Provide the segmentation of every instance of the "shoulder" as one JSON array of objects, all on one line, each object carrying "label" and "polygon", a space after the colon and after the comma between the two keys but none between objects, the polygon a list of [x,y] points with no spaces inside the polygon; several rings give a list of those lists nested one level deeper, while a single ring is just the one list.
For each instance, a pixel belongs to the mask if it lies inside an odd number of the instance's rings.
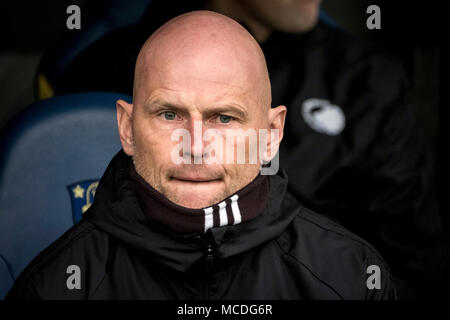
[{"label": "shoulder", "polygon": [[[104,266],[107,260],[109,240],[107,234],[100,230],[86,219],[83,219],[67,231],[59,238],[37,256],[31,262],[18,277],[6,298],[9,299],[59,299],[84,298],[88,293],[84,285],[89,277],[89,283],[99,283],[104,275]],[[82,286],[81,290],[75,290],[68,288],[67,282],[70,275],[78,273],[80,275],[80,279]]]},{"label": "shoulder", "polygon": [[[376,249],[366,241],[335,222],[302,206],[288,229],[278,240],[281,249],[289,260],[293,261],[300,268],[307,271],[312,279],[321,283],[341,299],[395,298],[395,291],[389,267]],[[381,283],[376,283],[376,288],[371,288],[371,275],[376,273]]]}]

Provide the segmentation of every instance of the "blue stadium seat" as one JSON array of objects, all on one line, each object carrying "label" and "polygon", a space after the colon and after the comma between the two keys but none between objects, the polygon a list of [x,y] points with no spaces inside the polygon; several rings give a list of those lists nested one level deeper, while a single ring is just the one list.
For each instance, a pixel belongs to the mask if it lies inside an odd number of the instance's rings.
[{"label": "blue stadium seat", "polygon": [[80,218],[82,209],[86,209],[95,194],[95,182],[99,180],[111,159],[121,148],[117,127],[115,103],[119,98],[131,102],[131,97],[114,93],[91,92],[57,96],[31,105],[16,116],[8,125],[0,138],[0,300],[4,297],[14,281],[24,268],[36,255],[60,236]]}]

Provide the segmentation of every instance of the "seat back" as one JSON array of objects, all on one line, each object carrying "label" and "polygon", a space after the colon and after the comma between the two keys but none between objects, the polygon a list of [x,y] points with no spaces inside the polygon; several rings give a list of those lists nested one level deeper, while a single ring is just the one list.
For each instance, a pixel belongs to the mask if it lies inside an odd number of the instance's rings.
[{"label": "seat back", "polygon": [[58,96],[31,105],[16,116],[8,125],[0,138],[0,299],[4,296],[23,269],[37,254],[54,241],[68,229],[81,217],[81,211],[85,210],[92,201],[96,185],[113,156],[121,149],[117,126],[115,103],[119,98],[131,102],[131,97],[119,94],[91,92]]}]

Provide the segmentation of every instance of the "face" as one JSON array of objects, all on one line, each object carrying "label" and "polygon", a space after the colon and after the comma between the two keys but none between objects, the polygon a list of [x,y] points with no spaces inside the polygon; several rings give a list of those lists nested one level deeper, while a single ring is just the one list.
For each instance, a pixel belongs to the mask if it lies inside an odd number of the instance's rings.
[{"label": "face", "polygon": [[[204,50],[200,48],[187,48],[178,42],[174,47],[159,46],[158,53],[149,55],[151,63],[141,65],[147,72],[142,72],[142,76],[135,92],[132,105],[120,100],[117,104],[119,131],[124,151],[132,157],[137,171],[150,185],[176,204],[189,208],[204,208],[217,203],[249,184],[259,173],[260,163],[238,163],[236,156],[232,163],[225,161],[207,161],[216,154],[207,152],[210,141],[204,140],[205,132],[212,131],[224,137],[229,129],[238,130],[279,129],[283,130],[285,110],[284,105],[272,110],[266,105],[268,102],[261,98],[261,87],[253,76],[258,74],[259,70],[243,67],[241,59],[221,47]],[[179,151],[180,139],[173,139],[173,133],[181,130],[189,135],[191,139],[187,149]],[[190,163],[176,163],[173,158],[174,153],[191,159]],[[231,149],[234,153],[238,147],[238,139],[233,139]],[[247,160],[251,149],[257,147],[253,145],[245,148]],[[177,50],[176,45],[182,46],[183,50]]]},{"label": "face", "polygon": [[321,0],[242,0],[242,4],[247,7],[254,17],[261,23],[272,29],[291,33],[308,31],[314,27],[317,22]]}]

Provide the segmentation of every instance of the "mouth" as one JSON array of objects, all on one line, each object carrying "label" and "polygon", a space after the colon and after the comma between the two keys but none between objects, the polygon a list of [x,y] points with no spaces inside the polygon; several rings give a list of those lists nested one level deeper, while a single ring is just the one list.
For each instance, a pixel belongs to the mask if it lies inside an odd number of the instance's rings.
[{"label": "mouth", "polygon": [[196,176],[173,176],[175,177],[171,177],[171,180],[182,182],[191,183],[205,183],[218,182],[222,180],[223,179],[217,178],[206,177]]}]

